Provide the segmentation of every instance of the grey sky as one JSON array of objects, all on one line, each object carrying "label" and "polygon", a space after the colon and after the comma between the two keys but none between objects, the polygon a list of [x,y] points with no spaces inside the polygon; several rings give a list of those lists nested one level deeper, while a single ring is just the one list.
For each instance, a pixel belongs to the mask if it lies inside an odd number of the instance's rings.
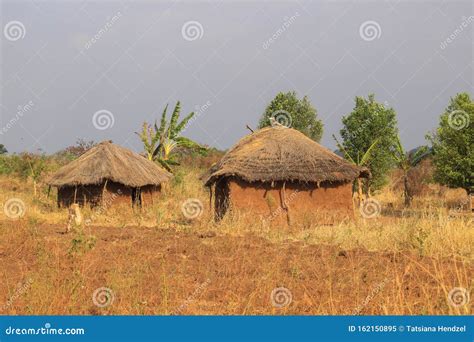
[{"label": "grey sky", "polygon": [[[341,117],[352,110],[355,96],[374,92],[378,101],[387,103],[397,111],[402,139],[409,148],[425,143],[424,135],[437,125],[438,118],[452,96],[465,90],[473,95],[473,50],[474,14],[472,1],[245,1],[174,2],[170,1],[1,1],[1,92],[0,141],[12,152],[41,149],[52,152],[73,144],[78,137],[100,141],[108,139],[138,151],[142,148],[136,134],[143,122],[158,118],[165,104],[181,100],[184,114],[208,104],[186,130],[186,135],[200,142],[223,149],[229,147],[247,133],[246,124],[255,127],[267,103],[280,91],[296,90],[299,96],[308,95],[324,124],[323,144],[334,149],[332,137],[341,128]],[[94,127],[92,116],[102,109],[113,114],[114,125],[102,131]],[[378,34],[373,41],[369,30],[361,36],[360,26],[367,21],[373,21]],[[193,26],[183,38],[183,24],[196,20],[198,37],[193,36]],[[17,40],[13,25],[12,20],[24,25],[24,37]],[[30,109],[18,115],[18,108],[31,102]],[[445,41],[452,34],[453,40]]]}]

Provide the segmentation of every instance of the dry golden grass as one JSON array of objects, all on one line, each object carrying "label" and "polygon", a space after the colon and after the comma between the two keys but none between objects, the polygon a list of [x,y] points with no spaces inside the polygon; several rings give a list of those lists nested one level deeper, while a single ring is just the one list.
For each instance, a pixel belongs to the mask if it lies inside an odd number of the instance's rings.
[{"label": "dry golden grass", "polygon": [[[95,214],[91,223],[69,234],[63,234],[67,220],[67,211],[55,208],[54,192],[48,199],[44,188],[39,198],[33,198],[31,185],[14,178],[0,178],[0,204],[11,198],[20,198],[26,203],[26,214],[20,219],[13,221],[0,212],[0,273],[4,281],[0,286],[0,313],[7,314],[350,314],[471,314],[471,303],[459,307],[451,306],[446,299],[451,288],[462,287],[472,293],[474,232],[473,215],[448,212],[448,205],[463,201],[463,193],[448,191],[445,195],[417,198],[410,210],[403,210],[400,195],[387,191],[375,197],[384,205],[382,216],[370,220],[362,218],[332,226],[305,225],[288,228],[267,226],[254,217],[228,216],[219,224],[212,223],[208,194],[199,179],[201,169],[184,169],[177,172],[174,182],[165,187],[162,199],[154,208],[133,212],[127,208],[111,208]],[[196,220],[186,220],[181,211],[181,205],[187,198],[199,198],[204,206],[203,214]],[[289,305],[279,308],[273,306],[269,296],[277,286],[291,290],[292,300]],[[91,299],[95,290],[102,287],[111,288],[115,301],[103,308],[96,306]],[[86,219],[94,213],[87,209],[83,212]]]}]

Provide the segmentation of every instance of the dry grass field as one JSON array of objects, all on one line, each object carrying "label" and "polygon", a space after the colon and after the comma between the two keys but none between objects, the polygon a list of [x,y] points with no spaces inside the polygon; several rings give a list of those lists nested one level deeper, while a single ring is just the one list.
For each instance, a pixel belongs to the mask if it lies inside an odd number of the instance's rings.
[{"label": "dry grass field", "polygon": [[[472,293],[474,274],[473,254],[474,226],[472,214],[447,209],[464,200],[462,191],[449,190],[441,194],[435,190],[430,194],[416,198],[410,210],[403,210],[401,194],[388,189],[374,196],[382,205],[382,215],[372,219],[364,219],[357,212],[354,220],[330,226],[320,226],[316,223],[288,228],[267,225],[257,217],[229,216],[218,224],[212,222],[209,206],[209,195],[199,179],[204,169],[188,168],[178,170],[172,183],[166,185],[160,203],[153,208],[135,212],[130,209],[113,207],[94,212],[86,209],[82,212],[87,223],[65,235],[67,211],[56,209],[54,190],[48,199],[44,185],[37,199],[32,196],[32,184],[12,178],[0,178],[0,204],[12,198],[20,198],[25,204],[24,217],[12,220],[0,212],[0,314],[86,314],[101,315],[130,314],[134,315],[165,314],[287,315],[292,314],[314,315],[353,314],[411,315],[472,314],[472,303],[458,306],[449,303],[448,294],[453,288],[462,287]],[[186,219],[181,210],[182,203],[190,198],[198,198],[203,204],[202,214],[196,219]]]}]

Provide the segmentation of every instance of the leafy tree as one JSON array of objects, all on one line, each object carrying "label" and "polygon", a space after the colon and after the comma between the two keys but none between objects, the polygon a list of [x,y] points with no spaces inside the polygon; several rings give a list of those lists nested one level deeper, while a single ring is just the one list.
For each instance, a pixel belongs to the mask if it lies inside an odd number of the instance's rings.
[{"label": "leafy tree", "polygon": [[[356,159],[353,159],[351,156],[338,141],[335,135],[333,135],[339,150],[343,152],[345,158],[353,164],[360,167],[365,167],[369,161],[371,157],[371,153],[372,151],[378,143],[378,139],[372,143],[372,145],[360,156],[358,152]],[[359,176],[356,181],[357,181],[357,185],[358,197],[359,205],[363,201],[362,182],[361,178]]]},{"label": "leafy tree", "polygon": [[290,126],[295,129],[300,131],[313,140],[318,142],[321,140],[323,132],[323,123],[318,119],[316,110],[311,104],[307,96],[305,96],[301,99],[298,99],[295,91],[285,93],[279,92],[267,107],[260,120],[259,124],[259,128],[270,126],[272,117],[285,126]]},{"label": "leafy tree", "polygon": [[175,150],[179,149],[186,149],[195,150],[201,153],[207,151],[204,147],[186,137],[180,136],[181,131],[185,128],[190,119],[194,116],[194,111],[187,115],[182,121],[178,123],[181,109],[180,102],[178,101],[171,116],[169,124],[167,118],[167,110],[168,106],[167,104],[161,116],[160,126],[158,126],[156,121],[153,126],[145,122],[140,133],[136,133],[140,138],[144,146],[145,152],[148,159],[158,162],[166,169],[171,172],[171,165],[179,165],[176,159],[176,155]]},{"label": "leafy tree", "polygon": [[425,146],[423,146],[412,152],[406,152],[398,135],[397,138],[394,152],[394,156],[396,163],[397,167],[403,172],[404,196],[404,203],[406,207],[410,207],[413,196],[409,183],[409,171],[414,167],[419,164],[425,156],[429,153],[429,149]]},{"label": "leafy tree", "polygon": [[6,148],[3,144],[0,144],[0,155],[8,153],[7,149]]},{"label": "leafy tree", "polygon": [[[382,104],[376,102],[374,94],[370,94],[367,99],[362,97],[355,97],[355,106],[352,112],[348,115],[342,118],[343,128],[339,131],[343,141],[342,146],[346,152],[345,152],[352,160],[356,160],[370,150],[370,159],[365,163],[371,172],[372,176],[367,182],[367,192],[370,196],[370,190],[379,190],[387,181],[387,174],[394,162],[393,154],[393,150],[395,146],[398,132],[396,114],[392,108],[387,108]],[[372,144],[377,141],[376,146],[371,149]]]},{"label": "leafy tree", "polygon": [[440,183],[450,187],[457,187],[465,189],[468,193],[474,191],[474,103],[470,98],[469,94],[465,93],[461,93],[450,99],[450,103],[443,114],[441,115],[439,125],[433,134],[427,136],[428,140],[431,141],[433,149],[433,161],[435,168],[434,179]]}]

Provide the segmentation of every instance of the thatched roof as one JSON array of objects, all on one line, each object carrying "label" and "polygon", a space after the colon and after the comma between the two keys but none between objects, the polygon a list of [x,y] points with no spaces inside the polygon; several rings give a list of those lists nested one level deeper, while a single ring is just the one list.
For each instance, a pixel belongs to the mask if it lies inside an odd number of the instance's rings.
[{"label": "thatched roof", "polygon": [[235,176],[249,182],[295,181],[300,182],[337,182],[352,181],[359,177],[368,177],[371,173],[365,168],[357,167],[309,138],[299,131],[289,128],[277,126],[264,128],[243,138],[227,152],[225,156],[210,170],[210,174],[206,182],[207,187],[211,185],[221,177]]},{"label": "thatched roof", "polygon": [[66,186],[99,184],[106,180],[112,181],[132,187],[141,187],[147,185],[158,185],[169,180],[173,176],[155,163],[136,153],[130,150],[112,143],[111,141],[105,141],[92,148],[75,160],[61,168],[46,181],[50,185],[59,187]]}]

